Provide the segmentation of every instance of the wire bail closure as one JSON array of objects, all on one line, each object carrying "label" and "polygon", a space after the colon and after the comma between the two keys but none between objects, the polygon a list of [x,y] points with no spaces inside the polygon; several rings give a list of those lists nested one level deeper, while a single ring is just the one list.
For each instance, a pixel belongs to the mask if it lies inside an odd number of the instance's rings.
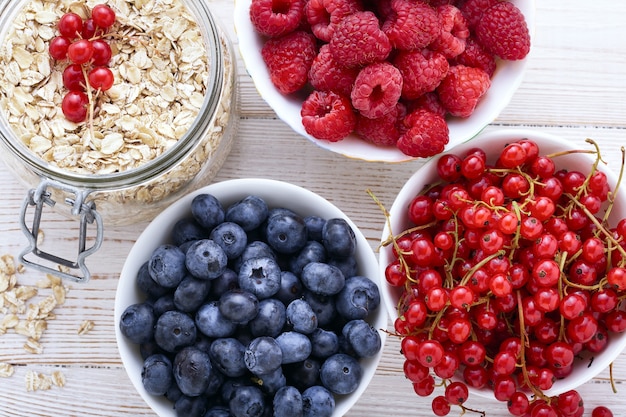
[{"label": "wire bail closure", "polygon": [[[41,271],[78,282],[85,283],[89,281],[91,275],[85,263],[85,258],[91,255],[99,249],[103,240],[103,223],[100,215],[96,210],[94,203],[84,201],[91,190],[82,190],[47,179],[43,179],[36,189],[30,189],[23,203],[20,215],[21,227],[29,242],[29,246],[19,255],[20,262]],[[38,246],[37,238],[40,228],[44,205],[52,207],[57,203],[51,196],[49,188],[58,189],[73,194],[75,198],[65,197],[65,204],[71,207],[71,215],[80,217],[79,235],[76,261],[74,261],[43,251]],[[41,263],[25,258],[31,253],[36,257],[80,272],[75,274],[64,272]],[[88,226],[95,222],[96,234],[94,243],[91,247],[86,248]],[[26,223],[27,212],[30,207],[35,207],[31,229]]]}]

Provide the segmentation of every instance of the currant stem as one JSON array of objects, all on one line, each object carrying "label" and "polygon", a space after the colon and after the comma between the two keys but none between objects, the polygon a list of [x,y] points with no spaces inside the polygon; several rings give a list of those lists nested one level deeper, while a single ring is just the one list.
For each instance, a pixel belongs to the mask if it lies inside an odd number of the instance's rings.
[{"label": "currant stem", "polygon": [[[94,98],[92,92],[92,88],[89,82],[87,71],[84,65],[81,65],[81,68],[85,82],[89,105],[88,112],[88,119],[89,135],[88,139],[92,140],[95,139],[95,134],[93,125],[94,107]],[[84,146],[88,146],[90,142],[86,139],[83,144]]]},{"label": "currant stem", "polygon": [[608,207],[604,214],[603,221],[607,221],[613,208],[615,195],[619,189],[623,177],[626,160],[626,151],[624,147],[620,147],[621,155],[621,164],[619,173],[617,181],[615,185],[614,190],[609,193],[610,202]]}]

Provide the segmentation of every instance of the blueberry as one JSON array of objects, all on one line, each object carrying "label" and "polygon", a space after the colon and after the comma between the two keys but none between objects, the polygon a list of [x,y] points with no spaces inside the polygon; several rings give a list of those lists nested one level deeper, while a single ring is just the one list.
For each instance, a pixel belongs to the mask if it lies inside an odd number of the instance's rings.
[{"label": "blueberry", "polygon": [[153,306],[154,313],[157,318],[167,311],[177,310],[174,301],[174,297],[173,293],[168,293],[158,298],[154,303]]},{"label": "blueberry", "polygon": [[247,259],[241,266],[238,276],[239,287],[254,294],[260,299],[268,298],[277,293],[280,288],[281,270],[277,262],[273,259],[269,257]]},{"label": "blueberry", "polygon": [[302,298],[308,303],[315,314],[317,318],[318,326],[325,327],[335,324],[337,317],[337,312],[335,300],[335,297],[329,296],[324,296],[305,290]]},{"label": "blueberry", "polygon": [[292,327],[296,331],[305,334],[311,334],[318,326],[317,316],[313,311],[309,303],[301,299],[296,299],[289,304],[286,309],[287,324]]},{"label": "blueberry", "polygon": [[336,267],[340,269],[346,279],[353,276],[357,275],[358,271],[358,264],[355,256],[351,256],[344,258],[329,258],[327,261],[328,264]]},{"label": "blueberry", "polygon": [[203,334],[209,337],[217,338],[230,336],[234,334],[237,328],[237,324],[224,317],[219,309],[218,302],[216,301],[209,301],[201,306],[196,313],[195,318],[195,323],[198,330]]},{"label": "blueberry", "polygon": [[182,397],[184,396],[178,387],[175,383],[171,383],[170,387],[166,393],[165,392],[165,396],[170,402],[175,403]]},{"label": "blueberry", "polygon": [[227,378],[224,382],[220,390],[220,398],[222,402],[226,404],[230,402],[234,397],[236,391],[241,387],[253,385],[249,375],[243,377],[233,378]]},{"label": "blueberry", "polygon": [[276,260],[276,256],[274,252],[270,246],[266,243],[260,240],[256,240],[249,243],[245,248],[242,254],[234,261],[233,265],[233,269],[238,272],[244,262],[250,259],[262,257],[268,257]]},{"label": "blueberry", "polygon": [[210,358],[208,354],[194,347],[186,347],[176,354],[173,364],[173,372],[176,383],[184,395],[192,397],[198,396],[204,393],[210,385],[210,375],[212,371],[212,366]]},{"label": "blueberry", "polygon": [[203,396],[192,397],[184,395],[182,395],[175,401],[174,408],[177,417],[204,417],[207,409],[208,399]]},{"label": "blueberry", "polygon": [[190,346],[195,342],[196,336],[196,327],[193,320],[186,314],[175,310],[165,312],[158,318],[155,329],[154,336],[156,343],[164,350],[168,352],[174,352],[186,346]]},{"label": "blueberry", "polygon": [[150,356],[159,353],[163,353],[163,350],[155,343],[153,339],[148,342],[140,344],[139,347],[139,351],[142,358],[144,360]]},{"label": "blueberry", "polygon": [[289,383],[302,391],[310,387],[320,383],[319,378],[321,363],[317,360],[310,357],[299,363],[289,364],[285,365],[286,376]]},{"label": "blueberry", "polygon": [[307,229],[303,219],[299,216],[295,214],[276,214],[268,219],[266,227],[266,236],[267,242],[276,252],[286,254],[292,254],[301,250],[305,245],[308,239]]},{"label": "blueberry", "polygon": [[315,215],[311,215],[304,218],[305,225],[307,226],[308,235],[308,239],[320,242],[322,241],[322,233],[324,226],[326,222],[326,219]]},{"label": "blueberry", "polygon": [[167,293],[170,290],[160,285],[151,277],[149,272],[148,261],[146,261],[140,268],[138,272],[137,271],[136,283],[140,290],[142,292],[146,295],[148,299],[154,300],[158,298]]},{"label": "blueberry", "polygon": [[332,219],[328,219],[324,226],[322,233],[322,241],[328,253],[329,257],[342,258],[346,258],[355,254],[356,248],[356,238],[353,230],[344,218],[334,218]]},{"label": "blueberry", "polygon": [[344,327],[342,333],[343,336],[353,352],[359,357],[367,358],[375,355],[380,351],[382,342],[378,331],[367,322],[359,319],[347,323]]},{"label": "blueberry", "polygon": [[178,310],[190,313],[196,311],[203,303],[208,295],[211,288],[211,281],[198,279],[188,274],[175,289],[173,297],[174,304]]},{"label": "blueberry", "polygon": [[357,275],[347,279],[344,287],[339,293],[336,298],[336,304],[339,314],[348,320],[361,319],[365,319],[370,313],[378,308],[380,304],[380,295],[378,286],[373,281],[366,277]]},{"label": "blueberry", "polygon": [[173,244],[179,247],[187,242],[203,239],[207,237],[207,231],[199,224],[194,219],[184,218],[177,221],[174,226],[171,233],[172,241]]},{"label": "blueberry", "polygon": [[247,323],[255,317],[258,313],[259,305],[259,301],[255,295],[248,291],[236,289],[225,293],[220,297],[218,305],[220,313],[229,320],[235,323],[242,324]]},{"label": "blueberry", "polygon": [[339,350],[339,340],[337,335],[335,332],[319,328],[311,334],[311,354],[315,357],[324,359],[338,352]]},{"label": "blueberry", "polygon": [[213,364],[221,373],[230,378],[243,376],[247,373],[247,368],[244,362],[244,355],[247,348],[235,338],[220,338],[214,340],[210,347],[209,354]]},{"label": "blueberry", "polygon": [[154,328],[156,320],[152,305],[145,303],[137,303],[127,307],[120,317],[119,327],[122,334],[135,344],[139,344],[146,343],[152,340],[154,333]]},{"label": "blueberry", "polygon": [[280,333],[286,321],[286,307],[281,301],[273,298],[269,298],[259,302],[259,307],[257,316],[248,323],[251,334],[256,337],[263,336],[277,337]]},{"label": "blueberry", "polygon": [[328,390],[322,386],[316,385],[307,389],[302,393],[303,407],[303,417],[331,417],[335,407],[335,400],[333,394]]},{"label": "blueberry", "polygon": [[333,393],[341,395],[352,393],[356,390],[360,382],[362,375],[362,369],[357,359],[349,355],[342,353],[337,353],[326,359],[322,365],[320,371],[320,378],[324,386]]},{"label": "blueberry", "polygon": [[247,236],[245,231],[238,224],[231,222],[224,222],[215,227],[211,232],[209,238],[218,244],[224,251],[228,259],[235,259],[241,255],[247,245]]},{"label": "blueberry", "polygon": [[324,295],[328,296],[337,294],[342,290],[345,284],[345,278],[342,272],[338,268],[328,264],[319,262],[311,262],[304,267],[300,278],[302,281],[304,286],[312,292],[320,295]]},{"label": "blueberry", "polygon": [[308,264],[314,262],[326,262],[326,251],[324,247],[320,242],[314,241],[308,241],[302,249],[289,260],[289,270],[297,275],[301,274],[304,267]]},{"label": "blueberry", "polygon": [[208,194],[199,194],[191,201],[191,211],[194,218],[201,226],[208,230],[212,229],[216,226],[224,221],[225,213],[221,203],[215,196]]},{"label": "blueberry", "polygon": [[230,411],[228,407],[222,406],[214,406],[209,409],[204,416],[205,417],[230,417]]},{"label": "blueberry", "polygon": [[310,339],[304,334],[293,331],[288,331],[279,335],[276,339],[276,341],[280,347],[282,352],[282,363],[284,364],[300,362],[309,357],[312,348]]},{"label": "blueberry", "polygon": [[229,403],[229,408],[230,412],[233,417],[260,417],[264,415],[265,409],[265,402],[264,395],[260,389],[254,386],[241,386],[235,390],[232,398]]},{"label": "blueberry", "polygon": [[269,211],[267,204],[263,199],[257,196],[250,195],[235,203],[226,210],[225,220],[239,224],[246,232],[251,231],[261,225],[267,218]]},{"label": "blueberry", "polygon": [[277,369],[269,373],[257,376],[259,384],[263,392],[271,397],[282,387],[286,386],[286,380],[285,376],[281,367],[278,367]]},{"label": "blueberry", "polygon": [[187,274],[185,267],[185,254],[176,246],[168,244],[164,244],[156,248],[153,252],[149,261],[148,269],[151,277],[160,285],[167,288],[173,288],[177,286]]},{"label": "blueberry", "polygon": [[151,395],[164,395],[169,389],[173,381],[172,370],[172,363],[164,354],[153,354],[145,359],[141,375],[144,389]]},{"label": "blueberry", "polygon": [[210,372],[209,382],[208,386],[203,395],[206,396],[215,403],[216,398],[215,396],[219,393],[220,389],[226,378],[222,373],[215,369],[215,366],[212,362],[212,372]]},{"label": "blueberry", "polygon": [[296,299],[301,297],[303,293],[303,286],[298,276],[293,273],[289,271],[281,271],[281,281],[280,288],[275,297],[280,300],[283,304],[288,305],[292,301]]},{"label": "blueberry", "polygon": [[218,299],[224,292],[234,289],[239,288],[238,281],[238,274],[230,268],[226,268],[222,274],[218,277],[211,281],[211,290],[210,294],[213,298]]},{"label": "blueberry", "polygon": [[228,262],[227,256],[221,247],[216,243],[209,239],[203,239],[195,242],[190,246],[186,253],[185,265],[190,273],[195,277],[201,279],[214,279],[223,274]]},{"label": "blueberry", "polygon": [[282,360],[282,351],[275,339],[267,336],[262,336],[252,340],[245,351],[244,360],[247,367],[253,374],[258,375],[268,374],[281,366]]},{"label": "blueberry", "polygon": [[303,417],[303,403],[302,396],[299,390],[292,386],[284,386],[276,392],[273,398],[273,405],[274,413],[273,417]]}]

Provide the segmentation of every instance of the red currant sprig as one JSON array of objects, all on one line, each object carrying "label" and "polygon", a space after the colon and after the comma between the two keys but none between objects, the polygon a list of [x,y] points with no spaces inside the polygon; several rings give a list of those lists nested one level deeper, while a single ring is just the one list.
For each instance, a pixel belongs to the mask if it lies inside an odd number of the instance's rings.
[{"label": "red currant sprig", "polygon": [[[588,140],[596,149],[591,151],[569,151],[542,156],[535,141],[514,140],[501,151],[496,161],[487,161],[485,151],[473,149],[462,155],[444,155],[438,160],[437,171],[442,181],[419,193],[408,206],[408,216],[413,226],[389,238],[382,246],[391,245],[394,259],[386,268],[385,276],[389,284],[403,290],[397,305],[398,317],[394,324],[405,358],[404,372],[418,395],[429,396],[437,385],[435,378],[440,378],[447,392],[433,399],[432,408],[435,415],[447,415],[455,405],[466,411],[467,387],[492,389],[495,398],[506,403],[509,413],[515,416],[581,416],[584,410],[583,401],[575,389],[552,398],[545,395],[556,379],[566,378],[573,370],[574,358],[582,352],[598,353],[606,347],[611,333],[626,332],[626,314],[621,305],[626,297],[626,218],[613,225],[609,224],[614,192],[610,189],[606,175],[597,169],[601,159],[597,143]],[[558,157],[571,152],[593,153],[596,157],[588,175],[576,170],[557,169]],[[623,173],[625,153],[622,148],[622,166],[615,190],[619,187]],[[611,412],[600,407],[595,413],[600,416]],[[385,214],[389,226],[389,214],[372,195]]]},{"label": "red currant sprig", "polygon": [[107,67],[112,56],[112,51],[110,46],[103,37],[116,21],[115,11],[107,5],[97,4],[91,11],[91,17],[83,21],[78,14],[71,12],[66,13],[62,16],[57,25],[59,35],[50,41],[49,52],[52,58],[58,61],[69,60],[69,64],[63,72],[63,84],[69,90],[62,102],[62,111],[67,119],[76,123],[82,122],[93,115],[93,102],[92,89],[97,92],[106,91],[112,87],[114,82],[113,72]]}]

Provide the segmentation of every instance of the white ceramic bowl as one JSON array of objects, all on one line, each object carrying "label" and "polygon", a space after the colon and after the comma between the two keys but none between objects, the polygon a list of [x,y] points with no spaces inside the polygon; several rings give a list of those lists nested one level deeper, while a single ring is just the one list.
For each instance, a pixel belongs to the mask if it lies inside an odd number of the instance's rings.
[{"label": "white ceramic bowl", "polygon": [[[540,154],[544,155],[559,151],[578,149],[591,149],[591,145],[584,146],[576,145],[556,136],[538,131],[522,129],[506,129],[481,134],[469,142],[454,148],[449,153],[461,155],[472,148],[478,147],[486,151],[492,162],[495,156],[506,144],[518,139],[526,138],[536,141],[540,147]],[[610,344],[600,353],[592,356],[587,353],[575,359],[575,370],[566,378],[556,381],[551,389],[545,392],[550,397],[580,386],[606,369],[620,354],[626,347],[626,333],[610,334]],[[428,184],[438,180],[436,168],[437,158],[433,158],[414,173],[399,192],[390,210],[390,228],[386,224],[382,236],[382,242],[391,236],[390,231],[397,234],[405,230],[410,223],[407,213],[407,208],[411,200]],[[390,245],[380,248],[379,261],[379,272],[382,288],[382,296],[392,321],[399,317],[396,308],[401,292],[400,288],[389,285],[385,278],[385,268],[394,258]],[[558,157],[555,161],[558,167],[578,170],[587,174],[593,162],[591,155],[578,153]],[[614,206],[609,218],[610,224],[616,224],[621,219],[626,217],[626,193],[618,192]],[[613,190],[618,179],[613,170],[600,166],[599,169],[606,173],[610,185]],[[470,389],[472,393],[493,399],[493,392],[486,388],[481,390]]]},{"label": "white ceramic bowl", "polygon": [[[321,147],[347,157],[369,161],[400,162],[414,159],[394,147],[384,147],[371,144],[352,135],[338,142],[332,142],[316,139],[306,132],[301,122],[301,106],[306,96],[296,94],[287,96],[280,93],[271,82],[267,68],[261,56],[263,38],[255,32],[250,21],[249,12],[251,0],[235,0],[234,20],[240,51],[248,74],[252,77],[256,88],[262,97],[280,118],[296,132]],[[517,61],[503,61],[498,64],[498,68],[492,78],[492,84],[486,95],[482,98],[471,117],[464,119],[451,117],[448,121],[450,140],[445,149],[449,149],[474,137],[486,126],[494,120],[509,103],[522,81],[528,60],[527,58]],[[535,0],[511,0],[524,14],[532,38],[534,29],[535,11]]]},{"label": "white ceramic bowl", "polygon": [[[133,246],[122,269],[116,294],[114,315],[117,344],[122,361],[128,375],[136,389],[148,405],[161,417],[176,417],[172,403],[163,397],[152,396],[144,390],[141,378],[143,363],[138,346],[123,336],[119,329],[119,322],[122,314],[129,305],[143,301],[143,297],[135,282],[137,272],[143,263],[148,260],[154,249],[160,245],[168,242],[171,229],[179,219],[191,216],[190,203],[197,194],[208,193],[218,198],[225,207],[249,195],[254,194],[264,199],[270,207],[284,207],[292,209],[303,216],[316,215],[325,218],[344,218],[355,232],[357,243],[357,251],[356,256],[359,274],[369,277],[378,284],[378,265],[376,256],[369,243],[353,222],[337,207],[319,195],[301,187],[284,182],[266,179],[235,179],[212,184],[183,197],[166,209],[149,224]],[[358,400],[365,390],[374,375],[382,354],[382,347],[378,354],[371,358],[361,360],[363,374],[361,382],[356,391],[348,395],[336,397],[336,406],[333,416],[338,417],[343,416]],[[369,315],[369,323],[377,329],[387,329],[387,309],[381,304],[378,309]],[[383,346],[385,341],[386,332],[379,330]]]}]

